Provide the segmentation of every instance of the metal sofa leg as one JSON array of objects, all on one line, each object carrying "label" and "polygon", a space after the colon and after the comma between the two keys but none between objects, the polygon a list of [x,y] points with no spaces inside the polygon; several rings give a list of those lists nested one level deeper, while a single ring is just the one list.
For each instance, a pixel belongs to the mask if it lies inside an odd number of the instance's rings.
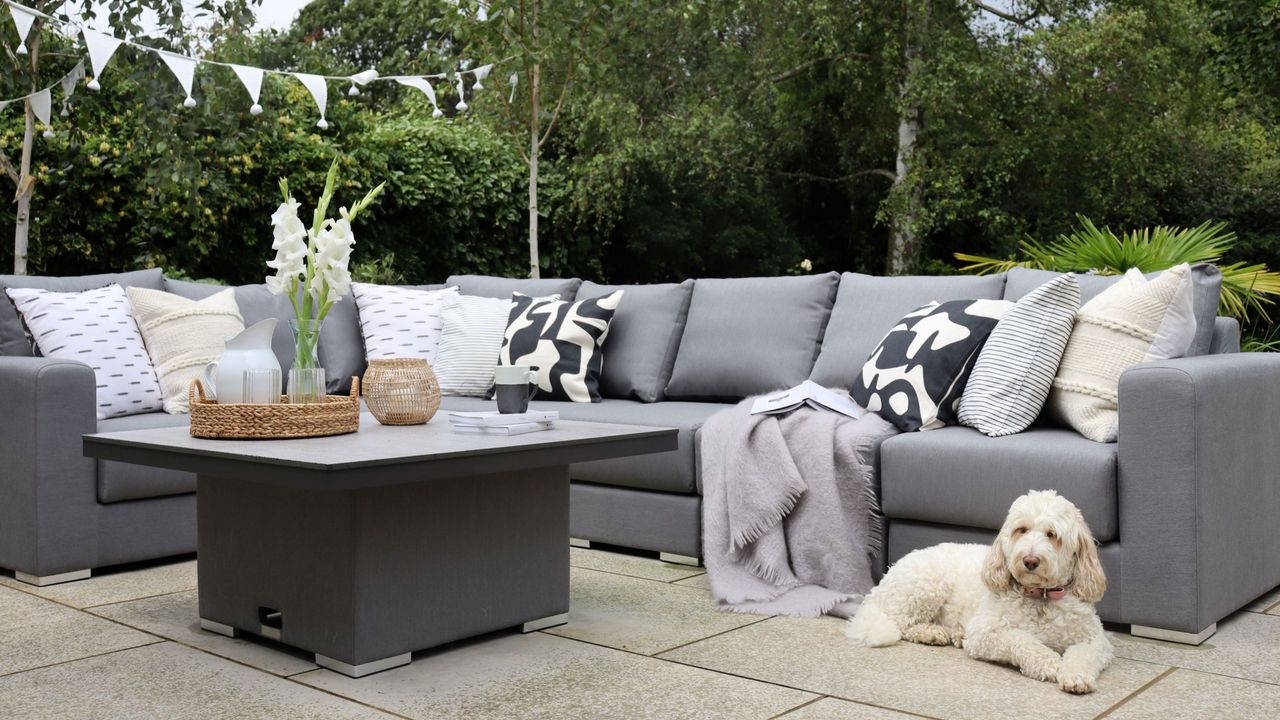
[{"label": "metal sofa leg", "polygon": [[1200,645],[1216,632],[1218,624],[1214,623],[1197,633],[1191,633],[1175,631],[1140,625],[1131,625],[1131,636],[1142,637],[1190,645]]},{"label": "metal sofa leg", "polygon": [[587,549],[591,548],[591,542],[588,540],[571,537],[569,543],[571,547]]},{"label": "metal sofa leg", "polygon": [[15,570],[15,578],[20,581],[35,586],[45,586],[87,579],[91,576],[91,569],[84,569],[82,570],[72,571],[50,575],[40,576],[33,575]]},{"label": "metal sofa leg", "polygon": [[701,566],[701,561],[699,558],[672,553],[660,552],[659,559],[663,562],[697,567]]}]

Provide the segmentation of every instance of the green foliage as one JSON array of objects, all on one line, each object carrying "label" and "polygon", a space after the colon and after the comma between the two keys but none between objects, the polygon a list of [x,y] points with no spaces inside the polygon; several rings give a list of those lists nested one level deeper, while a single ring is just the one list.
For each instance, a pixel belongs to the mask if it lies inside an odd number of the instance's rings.
[{"label": "green foliage", "polygon": [[1020,243],[1020,260],[1003,260],[956,252],[955,258],[970,264],[961,269],[979,273],[1002,272],[1014,267],[1027,267],[1064,272],[1093,272],[1105,275],[1120,274],[1134,267],[1147,274],[1184,263],[1214,263],[1222,271],[1222,289],[1219,312],[1242,320],[1267,319],[1266,310],[1280,293],[1280,274],[1270,271],[1263,264],[1225,263],[1221,260],[1231,249],[1237,237],[1221,224],[1206,223],[1193,228],[1156,227],[1130,231],[1118,236],[1108,228],[1100,228],[1088,218],[1080,216],[1078,228],[1052,242],[1044,243],[1029,239]]}]

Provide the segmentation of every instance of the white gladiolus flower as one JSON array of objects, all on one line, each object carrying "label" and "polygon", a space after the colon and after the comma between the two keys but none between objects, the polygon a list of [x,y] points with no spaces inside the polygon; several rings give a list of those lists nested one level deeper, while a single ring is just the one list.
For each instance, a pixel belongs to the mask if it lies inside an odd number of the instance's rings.
[{"label": "white gladiolus flower", "polygon": [[275,259],[267,263],[268,267],[276,270],[276,274],[266,279],[267,288],[274,294],[282,294],[288,292],[292,278],[304,276],[307,251],[307,231],[296,213],[300,204],[290,197],[288,202],[281,204],[272,216],[273,230],[273,249],[277,251]]},{"label": "white gladiolus flower", "polygon": [[[310,291],[317,300],[323,303],[337,302],[349,291],[351,280],[348,267],[354,239],[346,207],[340,209],[341,218],[337,220],[325,220],[319,233],[315,234],[313,239],[315,270]],[[321,294],[327,284],[328,294],[321,298]]]}]

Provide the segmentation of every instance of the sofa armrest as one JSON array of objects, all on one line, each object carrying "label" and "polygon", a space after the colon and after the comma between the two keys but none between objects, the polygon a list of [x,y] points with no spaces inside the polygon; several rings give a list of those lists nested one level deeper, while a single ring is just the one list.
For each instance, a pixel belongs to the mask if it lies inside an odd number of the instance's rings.
[{"label": "sofa armrest", "polygon": [[1215,318],[1214,332],[1212,337],[1209,354],[1240,353],[1241,341],[1241,329],[1238,319],[1220,316]]},{"label": "sofa armrest", "polygon": [[1193,357],[1137,365],[1123,374],[1119,384],[1119,516],[1123,582],[1121,604],[1123,618],[1132,623],[1196,634],[1280,583],[1280,535],[1274,531],[1280,512],[1280,353],[1244,353]]},{"label": "sofa armrest", "polygon": [[0,540],[0,566],[40,577],[94,567],[97,559],[97,525],[96,474],[94,462],[83,455],[82,434],[96,432],[96,382],[93,369],[80,362],[37,357],[0,357],[0,394],[5,412],[0,413]]}]

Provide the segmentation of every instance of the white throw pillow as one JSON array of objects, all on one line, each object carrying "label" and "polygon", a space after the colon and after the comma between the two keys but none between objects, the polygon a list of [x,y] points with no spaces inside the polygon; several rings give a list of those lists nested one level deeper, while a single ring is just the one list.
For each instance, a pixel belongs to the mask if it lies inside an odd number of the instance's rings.
[{"label": "white throw pillow", "polygon": [[[494,369],[498,361],[513,303],[512,299],[497,299],[466,295],[457,295],[444,304],[441,310],[442,330],[434,368],[442,394],[487,397],[494,381]],[[549,299],[559,299],[559,295],[552,295]]]},{"label": "white throw pillow", "polygon": [[127,415],[158,411],[163,407],[161,390],[137,326],[130,312],[130,304],[123,287],[113,284],[99,289],[66,293],[35,289],[6,289],[43,356],[81,361],[93,368],[97,383],[97,416],[98,420]]},{"label": "white throw pillow", "polygon": [[960,424],[972,427],[992,437],[1016,434],[1030,426],[1039,415],[1047,398],[1072,331],[1075,316],[1080,306],[1081,293],[1076,275],[1068,273],[1043,284],[1017,301],[991,332],[976,361],[960,402],[958,416]]},{"label": "white throw pillow", "polygon": [[448,301],[459,296],[456,286],[439,290],[423,290],[365,283],[352,283],[352,291],[358,310],[367,359],[404,357],[424,359],[434,367],[443,326],[441,310]]},{"label": "white throw pillow", "polygon": [[245,326],[231,287],[198,301],[163,291],[131,287],[127,293],[148,354],[159,380],[163,395],[164,411],[173,414],[189,412],[189,387],[191,380],[200,377],[206,365],[220,357],[224,351],[226,338],[237,335]]},{"label": "white throw pillow", "polygon": [[1183,264],[1168,270],[1150,281],[1132,272],[1093,299],[1080,310],[1051,391],[1048,405],[1055,415],[1087,438],[1100,442],[1115,442],[1118,430],[1118,385],[1121,374],[1130,367],[1143,362],[1184,356],[1194,338],[1195,324],[1190,308],[1192,278],[1189,265]]}]

